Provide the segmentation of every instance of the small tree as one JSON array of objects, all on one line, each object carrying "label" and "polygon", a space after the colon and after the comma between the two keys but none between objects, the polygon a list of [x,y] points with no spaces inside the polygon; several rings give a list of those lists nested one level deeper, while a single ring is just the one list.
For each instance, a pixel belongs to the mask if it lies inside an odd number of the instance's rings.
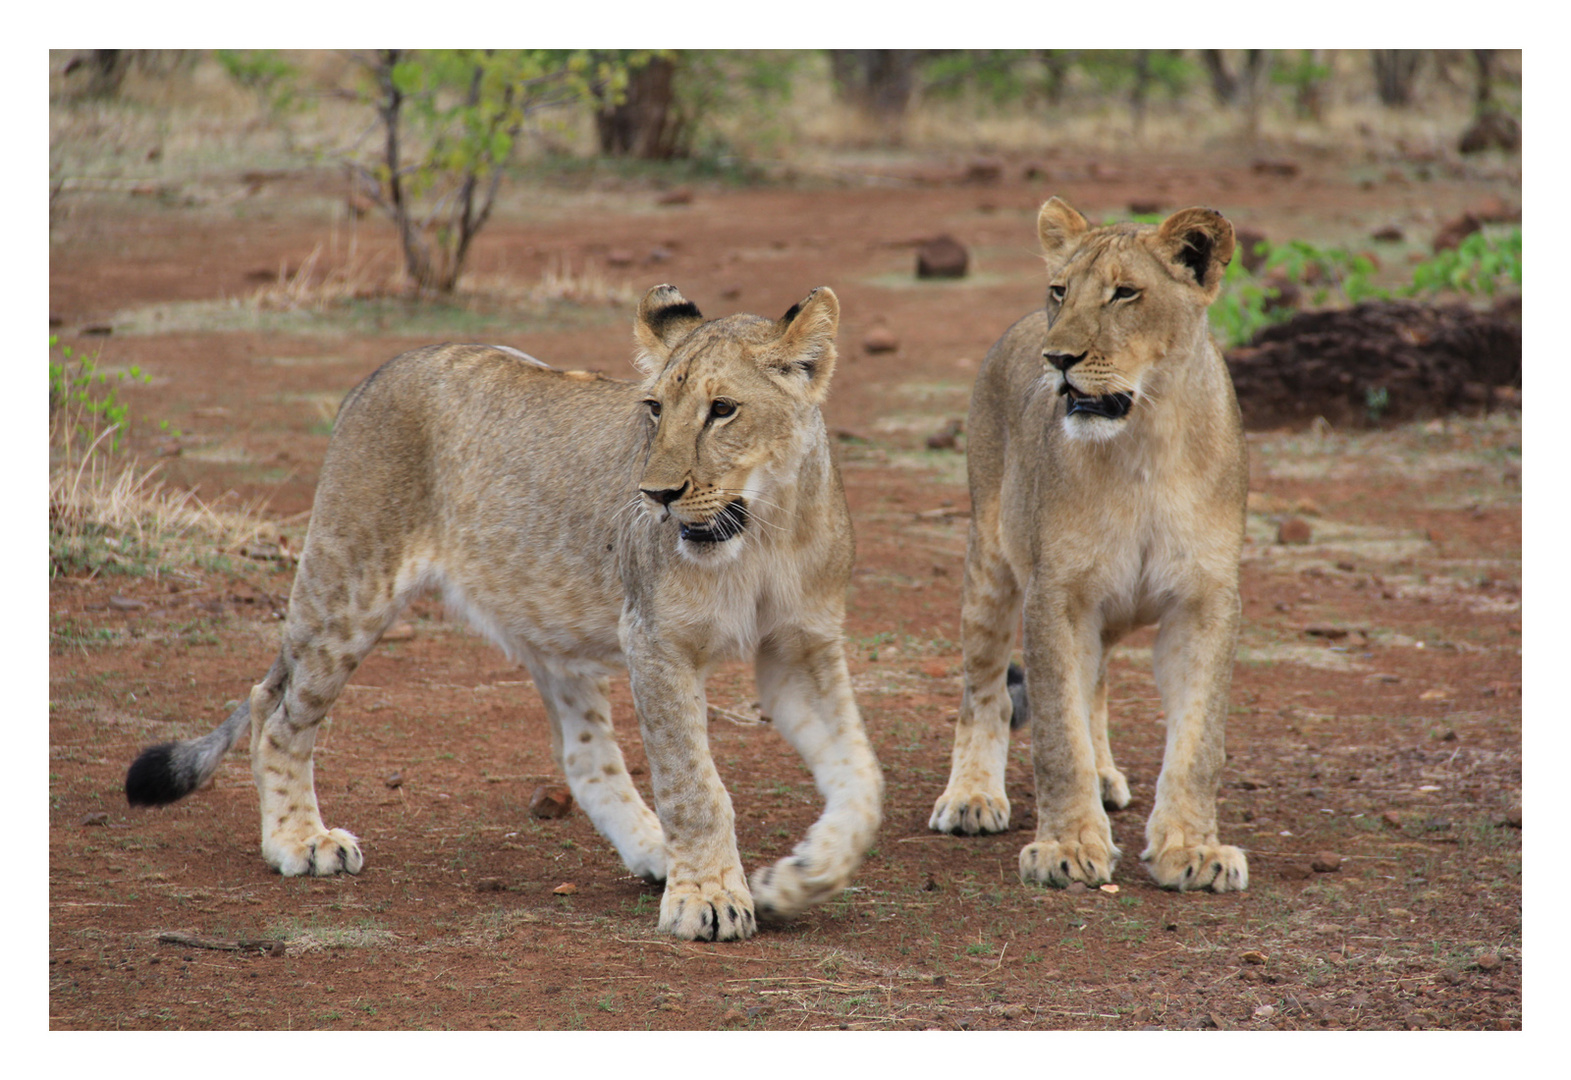
[{"label": "small tree", "polygon": [[527,123],[543,111],[590,98],[592,84],[610,85],[615,93],[625,82],[625,74],[604,63],[597,66],[587,54],[534,50],[380,50],[357,58],[368,79],[359,97],[375,108],[382,143],[376,152],[351,158],[350,165],[368,195],[398,226],[408,276],[422,292],[449,293],[455,288],[473,240],[489,219],[504,170]]}]

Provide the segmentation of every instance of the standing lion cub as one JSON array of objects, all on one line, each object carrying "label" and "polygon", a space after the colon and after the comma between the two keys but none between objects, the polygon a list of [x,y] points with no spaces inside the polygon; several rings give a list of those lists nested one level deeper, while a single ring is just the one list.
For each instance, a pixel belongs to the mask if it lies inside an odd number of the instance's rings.
[{"label": "standing lion cub", "polygon": [[[314,792],[312,754],[317,728],[355,668],[414,594],[433,588],[533,676],[551,724],[554,757],[576,800],[633,873],[665,883],[658,926],[683,939],[749,938],[757,914],[785,918],[833,896],[847,884],[879,828],[883,782],[851,691],[840,635],[854,548],[848,510],[820,411],[835,365],[839,302],[820,287],[778,321],[742,314],[708,322],[675,288],[660,285],[642,299],[634,326],[642,384],[555,370],[514,349],[447,344],[408,352],[388,362],[352,391],[340,410],[321,475],[277,661],[230,718],[208,737],[146,749],[127,772],[126,791],[132,804],[170,803],[205,783],[248,722],[265,860],[284,875],[358,873],[364,861],[355,835],[323,824]],[[807,762],[827,806],[793,854],[745,879],[735,839],[733,807],[708,751],[704,676],[718,662],[738,655],[754,658],[762,710]],[[625,663],[651,772],[655,813],[632,784],[611,727],[607,675]]]},{"label": "standing lion cub", "polygon": [[1208,333],[1207,315],[1235,246],[1233,228],[1219,213],[1199,207],[1180,211],[1156,226],[1124,224],[1095,228],[1064,202],[1054,197],[1041,208],[1037,227],[1049,275],[1046,306],[1012,326],[988,354],[974,387],[968,424],[969,481],[973,504],[963,590],[964,687],[948,786],[934,806],[929,827],[945,833],[999,832],[1008,828],[1010,805],[1003,787],[1012,708],[1006,678],[1015,622],[1023,616],[1025,675],[1037,801],[1036,837],[1018,857],[1022,880],[1059,886],[1109,881],[1119,856],[1104,806],[1128,806],[1130,789],[1114,763],[1107,739],[1107,654],[1114,644],[1136,627],[1160,623],[1152,660],[1166,718],[1166,749],[1141,857],[1160,886],[1177,889],[1243,890],[1249,881],[1245,854],[1218,840],[1215,799],[1224,758],[1223,735],[1239,616],[1238,565],[1244,529],[1248,466],[1239,412],[1227,367]]}]

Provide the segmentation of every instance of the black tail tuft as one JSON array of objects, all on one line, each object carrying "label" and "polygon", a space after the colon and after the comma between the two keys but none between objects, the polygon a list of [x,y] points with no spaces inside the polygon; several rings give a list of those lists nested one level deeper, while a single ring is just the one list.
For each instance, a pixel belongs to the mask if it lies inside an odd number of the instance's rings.
[{"label": "black tail tuft", "polygon": [[1028,725],[1030,717],[1030,708],[1026,692],[1024,671],[1019,664],[1011,663],[1006,670],[1006,687],[1011,700],[1012,710],[1010,721],[1010,730],[1016,730]]},{"label": "black tail tuft", "polygon": [[128,769],[125,782],[125,793],[130,806],[153,806],[171,804],[195,790],[197,777],[188,767],[182,767],[181,743],[169,742],[146,748],[134,761]]}]

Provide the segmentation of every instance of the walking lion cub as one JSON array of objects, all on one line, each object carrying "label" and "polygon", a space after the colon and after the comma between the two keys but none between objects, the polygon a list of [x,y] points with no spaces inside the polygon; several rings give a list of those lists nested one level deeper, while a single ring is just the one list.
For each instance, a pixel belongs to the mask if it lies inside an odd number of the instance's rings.
[{"label": "walking lion cub", "polygon": [[[1039,210],[1038,233],[1050,277],[1045,308],[1018,321],[990,350],[974,387],[968,424],[969,481],[973,504],[963,589],[964,688],[947,788],[934,806],[929,827],[940,832],[975,833],[1007,830],[1011,808],[1003,786],[1012,712],[1029,713],[1037,806],[1036,836],[1018,857],[1022,880],[1059,886],[1109,881],[1119,856],[1104,805],[1123,808],[1132,798],[1107,738],[1107,653],[1134,628],[1160,623],[1152,661],[1166,719],[1166,748],[1141,856],[1159,885],[1175,889],[1243,890],[1249,881],[1245,854],[1218,840],[1215,799],[1224,758],[1223,735],[1239,616],[1238,566],[1244,529],[1248,466],[1239,410],[1225,362],[1208,334],[1207,313],[1235,247],[1233,227],[1214,210],[1187,208],[1159,224],[1097,227],[1054,197]],[[1007,685],[1014,626],[1023,615],[1026,696],[1014,710]]]},{"label": "walking lion cub", "polygon": [[[817,289],[778,321],[740,314],[708,322],[674,287],[660,286],[644,295],[634,325],[641,384],[555,370],[514,349],[449,344],[405,352],[376,371],[345,398],[322,470],[277,661],[230,718],[208,737],[146,749],[127,772],[126,791],[132,804],[166,804],[201,786],[247,727],[260,802],[263,857],[283,875],[358,873],[364,861],[355,835],[323,824],[314,790],[312,756],[317,728],[350,676],[413,594],[432,588],[533,676],[551,724],[554,757],[578,803],[635,875],[665,882],[658,926],[681,939],[730,940],[752,936],[758,915],[788,917],[833,896],[847,884],[879,828],[883,781],[852,694],[840,637],[854,544],[847,507],[820,411],[835,367],[839,303],[829,288]],[[827,805],[791,856],[744,878],[731,803],[708,750],[704,676],[715,663],[740,655],[754,658],[762,710],[807,762]],[[640,798],[612,733],[607,674],[625,663],[650,767],[655,813]]]}]

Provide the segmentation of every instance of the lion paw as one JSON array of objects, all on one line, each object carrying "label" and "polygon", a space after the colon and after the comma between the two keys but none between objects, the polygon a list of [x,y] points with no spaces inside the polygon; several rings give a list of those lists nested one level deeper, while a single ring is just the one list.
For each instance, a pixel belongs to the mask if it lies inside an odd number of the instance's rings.
[{"label": "lion paw", "polygon": [[334,829],[321,831],[298,840],[285,840],[273,837],[264,845],[263,858],[283,876],[330,876],[343,872],[358,874],[363,867],[364,859],[357,838],[345,829]]},{"label": "lion paw", "polygon": [[1156,853],[1149,849],[1141,856],[1154,879],[1161,887],[1182,891],[1207,890],[1215,892],[1242,891],[1248,888],[1248,868],[1246,854],[1237,847],[1212,843],[1186,847],[1173,846]]},{"label": "lion paw", "polygon": [[728,888],[719,881],[668,883],[661,902],[659,929],[685,940],[719,941],[743,940],[752,936],[757,929],[753,901],[745,885],[740,882],[740,875],[736,873],[737,884]]},{"label": "lion paw", "polygon": [[811,867],[802,856],[795,855],[754,871],[749,882],[759,919],[770,922],[784,921],[831,898],[843,890],[850,877],[844,874],[814,875]]},{"label": "lion paw", "polygon": [[937,800],[929,820],[929,828],[936,832],[958,834],[998,833],[1009,830],[1010,802],[1001,790],[993,793],[957,791],[950,788]]},{"label": "lion paw", "polygon": [[1105,807],[1116,809],[1125,809],[1131,803],[1131,794],[1125,775],[1115,767],[1099,772],[1101,799]]},{"label": "lion paw", "polygon": [[1023,848],[1019,857],[1019,875],[1027,884],[1043,884],[1061,888],[1076,880],[1092,886],[1108,882],[1122,852],[1108,840],[1096,839],[1083,841],[1037,841]]}]

